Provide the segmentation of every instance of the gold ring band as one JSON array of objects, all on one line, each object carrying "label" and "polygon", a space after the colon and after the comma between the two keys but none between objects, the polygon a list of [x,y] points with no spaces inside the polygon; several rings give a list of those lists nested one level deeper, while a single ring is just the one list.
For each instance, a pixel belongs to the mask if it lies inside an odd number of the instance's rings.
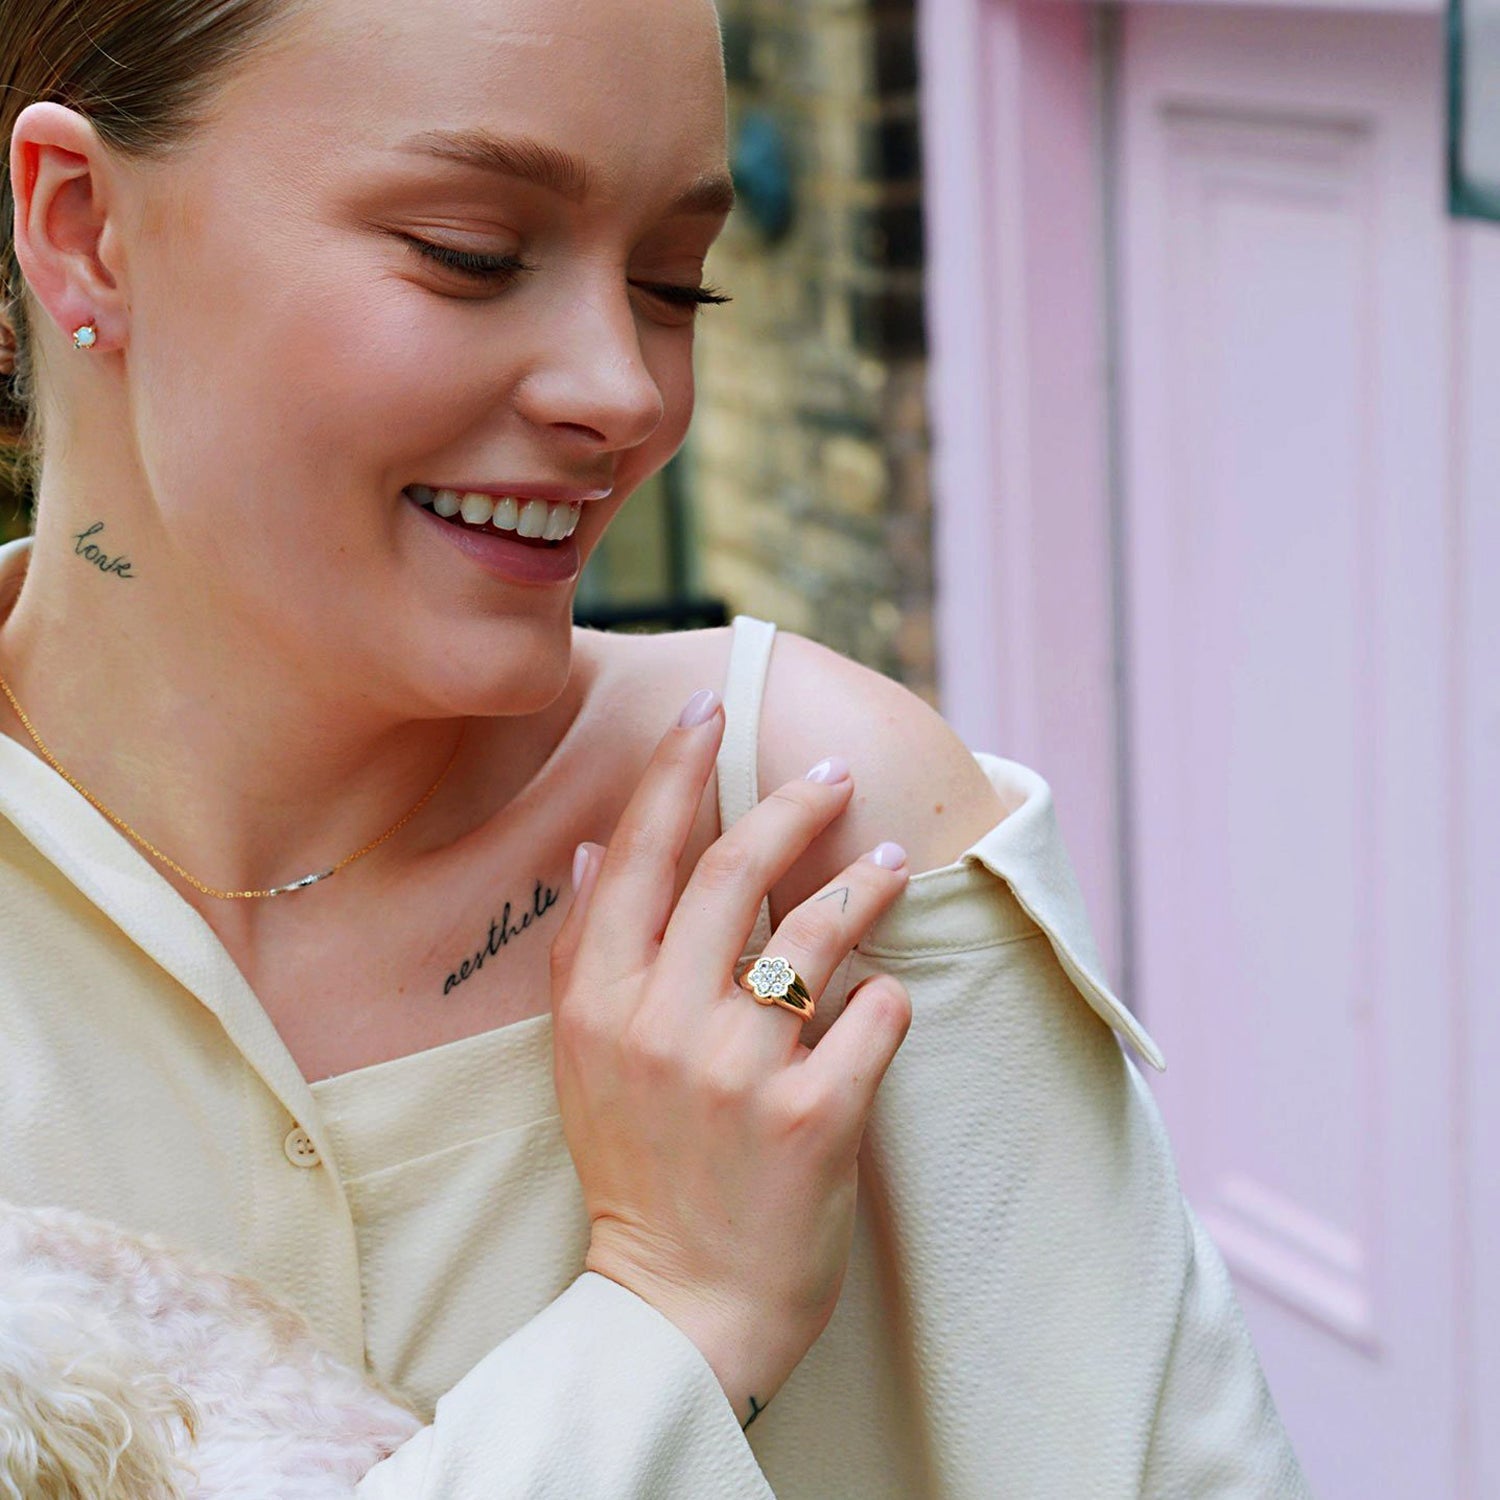
[{"label": "gold ring band", "polygon": [[784,958],[762,954],[740,980],[741,986],[751,993],[759,1003],[767,1005],[775,1004],[791,1011],[805,1021],[814,1016],[814,1004],[804,980]]}]

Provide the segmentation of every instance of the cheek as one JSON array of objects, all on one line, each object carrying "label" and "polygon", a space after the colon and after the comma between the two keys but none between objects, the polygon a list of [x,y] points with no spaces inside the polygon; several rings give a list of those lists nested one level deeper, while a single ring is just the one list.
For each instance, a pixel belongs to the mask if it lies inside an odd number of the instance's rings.
[{"label": "cheek", "polygon": [[285,310],[280,341],[291,361],[262,386],[261,398],[275,413],[278,447],[295,446],[298,467],[325,481],[398,488],[413,476],[406,470],[413,455],[431,454],[450,445],[486,414],[494,418],[494,385],[487,390],[466,366],[433,310],[436,304],[411,285],[374,279],[355,292],[330,289],[328,296]]},{"label": "cheek", "polygon": [[211,473],[217,493],[238,489],[260,519],[287,519],[312,501],[324,506],[339,493],[356,492],[367,502],[371,490],[398,489],[412,456],[442,450],[495,406],[439,342],[412,288],[368,284],[361,289],[305,282],[236,303],[210,293],[193,306],[191,291],[178,283],[178,307],[152,350],[142,351],[141,386],[147,395],[145,439],[176,472],[164,495],[189,475]]}]

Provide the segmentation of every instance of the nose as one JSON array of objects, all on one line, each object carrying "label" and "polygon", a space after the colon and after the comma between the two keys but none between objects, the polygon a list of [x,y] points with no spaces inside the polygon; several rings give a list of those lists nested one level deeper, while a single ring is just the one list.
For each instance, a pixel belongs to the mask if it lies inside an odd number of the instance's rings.
[{"label": "nose", "polygon": [[661,422],[666,411],[661,389],[645,359],[628,288],[617,272],[592,275],[588,284],[559,299],[559,306],[540,331],[540,354],[515,394],[518,407],[527,418],[538,425],[575,434],[581,446],[601,451],[627,450],[645,441]]}]

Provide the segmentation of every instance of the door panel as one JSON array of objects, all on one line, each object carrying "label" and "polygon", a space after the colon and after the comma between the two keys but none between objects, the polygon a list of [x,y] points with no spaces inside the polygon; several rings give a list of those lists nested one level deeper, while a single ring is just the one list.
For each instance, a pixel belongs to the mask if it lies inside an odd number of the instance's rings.
[{"label": "door panel", "polygon": [[1457,555],[1459,750],[1457,777],[1461,810],[1456,831],[1460,893],[1457,911],[1464,1009],[1456,1045],[1462,1068],[1457,1096],[1465,1116],[1458,1143],[1463,1164],[1462,1217],[1465,1233],[1456,1290],[1461,1308],[1460,1432],[1464,1442],[1460,1492],[1465,1497],[1500,1497],[1500,1184],[1493,1159],[1500,1136],[1500,1004],[1495,1003],[1500,964],[1500,696],[1500,587],[1500,423],[1495,420],[1493,391],[1500,390],[1500,223],[1469,223],[1455,228],[1458,422]]},{"label": "door panel", "polygon": [[1125,657],[1136,998],[1170,1065],[1158,1089],[1189,1193],[1235,1274],[1262,1361],[1315,1493],[1325,1500],[1456,1495],[1454,1033],[1449,453],[1448,244],[1441,190],[1442,31],[1437,17],[1130,6],[1123,13],[1118,71],[1117,173]]}]

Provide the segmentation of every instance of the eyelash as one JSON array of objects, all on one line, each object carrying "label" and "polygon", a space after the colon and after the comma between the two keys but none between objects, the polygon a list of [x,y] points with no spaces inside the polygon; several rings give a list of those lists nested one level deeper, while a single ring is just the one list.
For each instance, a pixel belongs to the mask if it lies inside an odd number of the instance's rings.
[{"label": "eyelash", "polygon": [[[442,245],[411,236],[403,236],[411,248],[420,254],[464,275],[480,280],[509,280],[519,273],[539,269],[513,255],[487,256]],[[695,313],[700,305],[716,305],[734,300],[713,286],[691,287],[669,284],[637,282],[639,286],[672,305],[691,307]]]}]

